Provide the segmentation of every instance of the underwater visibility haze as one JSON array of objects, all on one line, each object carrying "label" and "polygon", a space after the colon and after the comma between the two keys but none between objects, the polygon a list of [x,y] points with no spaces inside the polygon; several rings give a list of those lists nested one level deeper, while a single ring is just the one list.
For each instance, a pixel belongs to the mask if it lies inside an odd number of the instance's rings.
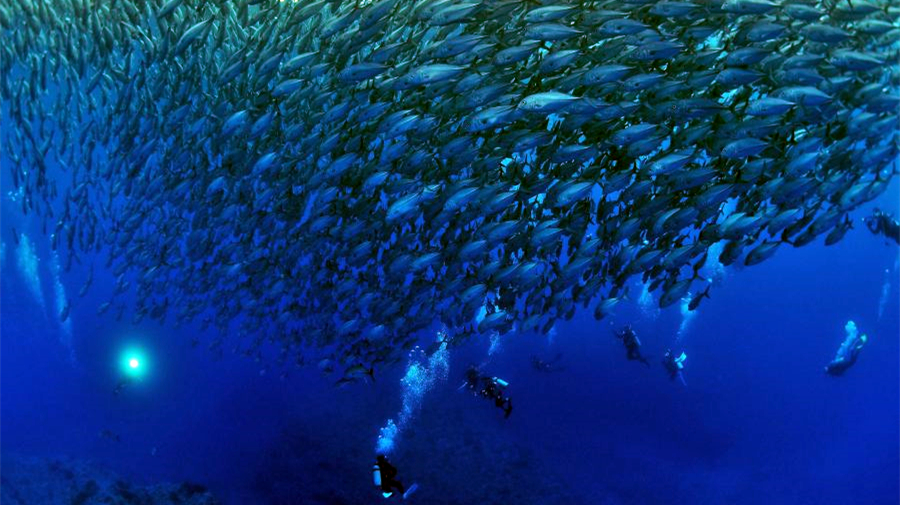
[{"label": "underwater visibility haze", "polygon": [[900,504],[900,185],[900,6],[887,0],[352,0],[26,0],[0,2],[0,240],[0,503],[7,504],[349,504],[405,501],[432,504]]}]

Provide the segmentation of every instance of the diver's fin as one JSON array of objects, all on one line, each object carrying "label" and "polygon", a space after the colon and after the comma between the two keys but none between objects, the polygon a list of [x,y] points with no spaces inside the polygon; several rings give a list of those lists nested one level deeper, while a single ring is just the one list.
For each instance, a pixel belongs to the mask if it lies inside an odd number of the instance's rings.
[{"label": "diver's fin", "polygon": [[404,500],[408,498],[410,496],[418,489],[418,485],[417,483],[413,483],[404,493],[402,497],[403,497]]}]

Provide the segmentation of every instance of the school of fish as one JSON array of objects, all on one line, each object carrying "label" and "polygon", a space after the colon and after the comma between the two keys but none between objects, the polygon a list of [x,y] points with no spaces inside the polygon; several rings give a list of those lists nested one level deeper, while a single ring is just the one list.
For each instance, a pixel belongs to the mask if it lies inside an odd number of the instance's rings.
[{"label": "school of fish", "polygon": [[571,318],[579,305],[604,318],[624,298],[628,279],[640,278],[666,307],[704,288],[698,272],[713,244],[724,242],[720,263],[758,264],[781,248],[806,245],[822,235],[827,246],[840,240],[851,226],[850,211],[882,193],[897,170],[898,142],[900,5],[883,0],[610,0],[604,1],[478,0],[225,0],[19,0],[0,4],[3,146],[12,197],[24,214],[36,214],[67,268],[99,253],[116,279],[113,297],[98,308],[178,323],[197,321],[218,330],[213,349],[233,340],[243,353],[256,354],[266,341],[278,345],[282,363],[315,363],[352,381],[400,358],[417,343],[417,332],[441,322],[449,327],[448,345],[479,333],[550,330],[556,321]]}]

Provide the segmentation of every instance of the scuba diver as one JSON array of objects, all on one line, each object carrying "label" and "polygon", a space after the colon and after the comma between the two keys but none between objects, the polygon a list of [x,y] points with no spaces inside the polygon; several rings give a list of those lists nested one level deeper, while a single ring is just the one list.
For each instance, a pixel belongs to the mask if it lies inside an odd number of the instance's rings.
[{"label": "scuba diver", "polygon": [[683,352],[677,357],[672,353],[671,349],[667,349],[662,361],[662,363],[670,377],[670,380],[675,380],[677,377],[686,387],[686,383],[682,372],[684,368],[684,362],[688,356]]},{"label": "scuba diver", "polygon": [[854,365],[860,352],[867,342],[867,335],[854,332],[849,334],[838,350],[836,357],[825,367],[825,372],[830,375],[835,377],[843,375],[850,367]]},{"label": "scuba diver", "polygon": [[385,498],[390,498],[393,494],[395,489],[402,494],[405,500],[407,494],[413,491],[415,487],[412,487],[407,491],[399,480],[396,479],[397,474],[397,470],[387,459],[383,454],[376,455],[376,463],[373,468],[373,474],[374,484],[380,487]]},{"label": "scuba diver", "polygon": [[503,389],[509,385],[506,381],[497,377],[490,377],[481,374],[475,366],[470,366],[465,375],[465,381],[462,387],[467,387],[477,395],[485,398],[494,400],[494,405],[504,411],[504,417],[509,418],[513,408],[509,397],[504,395]]},{"label": "scuba diver", "polygon": [[131,379],[126,377],[127,378],[120,379],[116,385],[113,391],[113,395],[117,396],[131,383]]},{"label": "scuba diver", "polygon": [[646,357],[641,354],[640,349],[641,344],[636,334],[630,325],[626,325],[622,330],[614,333],[617,338],[621,339],[627,351],[627,359],[639,361],[649,368],[650,364]]},{"label": "scuba diver", "polygon": [[559,352],[555,357],[549,360],[544,360],[535,355],[531,356],[531,363],[533,368],[538,371],[547,373],[554,372],[563,371],[564,367],[557,365],[557,363],[563,355]]},{"label": "scuba diver", "polygon": [[865,217],[864,221],[870,232],[876,235],[883,235],[896,243],[900,244],[900,223],[890,215],[875,207],[871,216]]}]

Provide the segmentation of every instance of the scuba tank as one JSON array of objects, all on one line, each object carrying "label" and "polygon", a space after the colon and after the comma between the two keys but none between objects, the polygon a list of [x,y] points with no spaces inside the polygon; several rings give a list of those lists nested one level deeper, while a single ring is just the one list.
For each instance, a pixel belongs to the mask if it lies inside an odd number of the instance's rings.
[{"label": "scuba tank", "polygon": [[373,481],[375,486],[379,486],[380,487],[382,483],[381,472],[379,465],[376,463],[373,467]]},{"label": "scuba tank", "polygon": [[508,387],[509,383],[506,381],[497,377],[493,377],[492,379],[494,383],[502,387]]}]

